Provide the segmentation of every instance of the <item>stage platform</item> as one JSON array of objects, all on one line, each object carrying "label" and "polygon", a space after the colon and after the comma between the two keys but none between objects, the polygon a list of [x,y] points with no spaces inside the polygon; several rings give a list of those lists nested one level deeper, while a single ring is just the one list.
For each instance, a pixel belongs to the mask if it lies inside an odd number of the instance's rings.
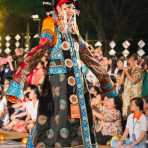
[{"label": "stage platform", "polygon": [[[0,141],[0,148],[26,148],[26,144],[24,144],[18,141],[21,141],[21,139],[28,137],[28,133],[20,133],[12,131],[5,131],[0,129],[0,136],[2,135],[4,136],[4,140]],[[99,145],[99,147],[97,148],[111,148],[111,147],[103,145]],[[72,148],[85,148],[85,147],[81,145],[82,146],[78,146]],[[68,147],[71,148],[73,147]]]}]

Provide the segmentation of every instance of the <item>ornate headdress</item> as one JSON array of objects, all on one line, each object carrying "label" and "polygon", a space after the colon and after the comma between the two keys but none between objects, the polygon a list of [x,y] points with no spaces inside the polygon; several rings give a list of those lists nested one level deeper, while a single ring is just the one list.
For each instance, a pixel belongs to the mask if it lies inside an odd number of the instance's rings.
[{"label": "ornate headdress", "polygon": [[73,3],[75,5],[76,9],[78,9],[79,3],[79,1],[77,0],[57,0],[56,7],[57,9],[58,5],[60,8],[62,5],[63,4],[68,3],[66,4]]}]

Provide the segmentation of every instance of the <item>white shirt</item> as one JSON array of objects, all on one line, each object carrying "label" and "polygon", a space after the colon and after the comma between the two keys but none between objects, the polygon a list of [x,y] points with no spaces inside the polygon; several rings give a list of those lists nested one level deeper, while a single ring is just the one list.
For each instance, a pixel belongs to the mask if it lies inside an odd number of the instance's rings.
[{"label": "white shirt", "polygon": [[138,139],[142,131],[146,132],[147,130],[147,120],[145,115],[143,113],[141,116],[139,120],[138,120],[134,118],[134,114],[133,113],[128,116],[126,128],[129,130],[129,136],[131,141],[133,141],[133,137],[132,134],[134,133],[135,134],[135,138]]},{"label": "white shirt", "polygon": [[6,104],[6,103],[3,99],[1,100],[0,101],[0,112],[4,112],[4,116],[0,118],[0,120],[4,121],[3,122],[3,125],[5,125],[9,123],[9,117],[8,110]]},{"label": "white shirt", "polygon": [[32,101],[28,101],[27,103],[26,101],[26,111],[29,116],[30,114],[31,120],[36,120],[37,116],[38,104],[39,101],[38,100],[35,104],[35,106]]}]

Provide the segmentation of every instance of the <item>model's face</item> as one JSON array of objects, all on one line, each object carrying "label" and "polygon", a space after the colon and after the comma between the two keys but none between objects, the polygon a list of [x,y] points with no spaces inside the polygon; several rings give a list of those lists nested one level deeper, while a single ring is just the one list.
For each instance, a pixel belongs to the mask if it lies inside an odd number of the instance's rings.
[{"label": "model's face", "polygon": [[68,22],[73,16],[75,12],[75,8],[74,4],[62,4],[62,5],[60,8],[59,6],[57,7],[58,15],[63,19],[68,19],[66,21]]},{"label": "model's face", "polygon": [[75,11],[74,6],[73,4],[63,4],[62,7],[61,7],[63,12],[66,13],[67,17],[67,18],[71,18],[73,16]]}]

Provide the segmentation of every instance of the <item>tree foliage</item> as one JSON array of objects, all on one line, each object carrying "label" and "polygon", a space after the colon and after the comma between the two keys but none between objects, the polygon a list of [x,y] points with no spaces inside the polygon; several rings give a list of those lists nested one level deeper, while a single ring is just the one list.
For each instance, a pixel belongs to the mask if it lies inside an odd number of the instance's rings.
[{"label": "tree foliage", "polygon": [[[147,29],[148,23],[148,0],[80,0],[80,7],[81,13],[78,19],[78,21],[80,28],[81,33],[82,33],[84,37],[86,33],[88,33],[88,37],[92,39],[109,40],[113,39],[116,40],[120,40],[138,38],[142,37],[148,39],[148,33]],[[14,21],[15,20],[21,23],[20,19],[28,19],[33,13],[37,13],[41,15],[44,13],[44,9],[42,5],[42,0],[0,0],[0,15],[3,9],[6,15],[9,21],[10,19]],[[14,20],[10,17],[15,17],[15,19]],[[23,33],[26,30],[22,30]]]},{"label": "tree foliage", "polygon": [[95,35],[94,38],[103,39],[101,40],[106,40],[112,39],[117,40],[136,38],[144,37],[148,38],[148,30],[147,32],[148,21],[147,16],[148,18],[148,0],[140,0],[142,1],[136,0],[86,0],[81,0],[81,8],[80,25],[84,33],[85,32],[86,32],[85,28],[91,32],[88,32],[94,34],[93,32],[95,31]]}]

